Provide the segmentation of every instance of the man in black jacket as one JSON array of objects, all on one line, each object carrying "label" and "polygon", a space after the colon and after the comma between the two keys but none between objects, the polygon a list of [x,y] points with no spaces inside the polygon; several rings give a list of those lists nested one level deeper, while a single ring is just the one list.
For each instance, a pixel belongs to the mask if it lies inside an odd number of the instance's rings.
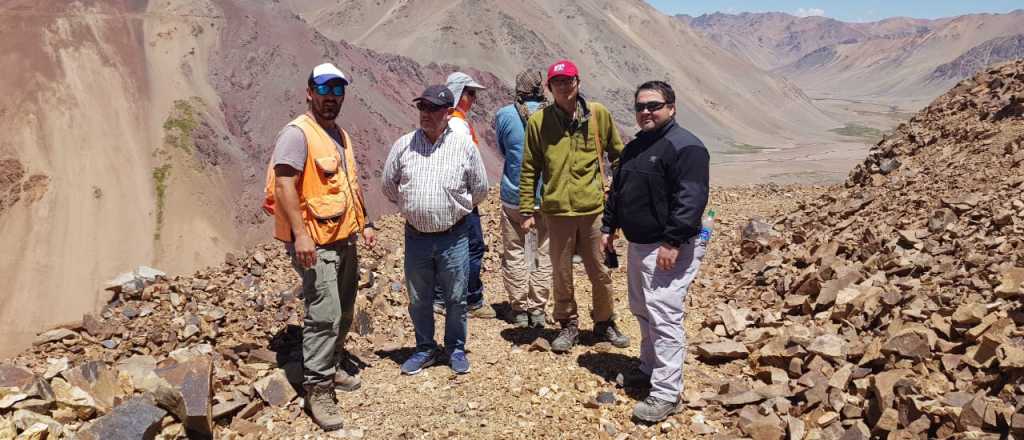
[{"label": "man in black jacket", "polygon": [[709,152],[700,140],[675,122],[675,93],[669,85],[658,80],[640,85],[635,95],[636,120],[642,131],[626,146],[614,175],[612,190],[607,198],[602,230],[602,245],[612,251],[617,229],[621,229],[629,243],[627,272],[630,309],[637,319],[641,328],[640,378],[651,386],[649,397],[634,408],[634,417],[647,422],[659,422],[677,411],[682,389],[682,368],[686,352],[685,333],[683,327],[685,296],[699,269],[706,245],[698,239],[702,217],[709,196]]}]

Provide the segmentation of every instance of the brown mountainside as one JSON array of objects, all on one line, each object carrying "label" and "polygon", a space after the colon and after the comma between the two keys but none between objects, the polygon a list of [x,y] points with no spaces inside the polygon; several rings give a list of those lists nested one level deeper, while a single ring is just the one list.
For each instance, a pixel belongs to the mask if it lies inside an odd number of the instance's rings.
[{"label": "brown mountainside", "polygon": [[388,0],[371,4],[356,0],[336,1],[316,0],[287,2],[301,16],[329,38],[344,40],[380,51],[405,55],[424,63],[437,61],[472,66],[497,74],[508,82],[525,67],[542,70],[560,57],[575,60],[582,71],[582,92],[610,106],[625,133],[634,132],[633,115],[629,107],[635,86],[647,79],[666,79],[674,85],[683,110],[678,118],[719,151],[734,143],[790,147],[800,142],[823,141],[830,136],[826,131],[839,125],[810,103],[801,91],[782,79],[767,73],[718,47],[682,23],[658,11],[640,0],[620,1],[597,0],[504,2],[491,0],[425,1]]},{"label": "brown mountainside", "polygon": [[927,32],[949,20],[926,20],[898,17],[870,23],[850,23],[826,17],[813,16],[801,17],[779,12],[729,14],[721,13],[706,14],[696,17],[681,15],[676,16],[731,52],[742,55],[763,69],[770,70],[787,65],[821,48],[841,44],[852,44],[874,39],[890,39],[907,37]]},{"label": "brown mountainside", "polygon": [[[0,295],[0,329],[4,354],[25,346],[39,329],[73,319],[103,302],[98,296],[106,281],[143,263],[171,271],[190,270],[220,261],[225,253],[267,238],[266,217],[259,211],[266,165],[276,132],[304,107],[305,78],[310,67],[326,59],[334,60],[355,79],[339,120],[353,135],[371,213],[377,214],[394,209],[379,194],[376,175],[392,141],[417,126],[411,100],[426,84],[440,82],[458,66],[432,64],[427,67],[402,56],[388,55],[329,40],[277,5],[238,1],[179,0],[171,2],[7,2],[0,12],[0,57],[7,66],[22,65],[0,79],[0,128],[9,134],[0,143],[0,240],[8,249],[0,259],[0,275],[9,283]],[[511,91],[493,75],[468,69],[495,92],[482,98],[475,115],[485,121]],[[488,147],[483,153],[492,177],[500,173],[499,154]],[[480,123],[485,140],[494,135]]]},{"label": "brown mountainside", "polygon": [[[779,13],[715,14],[694,18],[682,16],[681,19],[734,53],[744,56],[792,81],[815,98],[828,97],[869,100],[893,104],[916,111],[960,80],[971,75],[986,64],[979,63],[974,70],[962,72],[954,68],[956,75],[933,76],[935,69],[992,40],[1019,34],[1024,25],[1024,9],[1004,14],[974,14],[934,20],[895,18],[869,23],[847,23],[822,17],[801,18]],[[994,57],[993,62],[1004,61]]]}]

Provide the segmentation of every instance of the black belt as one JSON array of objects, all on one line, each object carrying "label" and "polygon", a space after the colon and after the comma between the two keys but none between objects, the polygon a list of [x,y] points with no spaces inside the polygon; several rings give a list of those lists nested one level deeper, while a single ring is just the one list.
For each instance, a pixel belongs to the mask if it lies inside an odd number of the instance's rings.
[{"label": "black belt", "polygon": [[413,232],[418,235],[427,236],[435,236],[447,234],[453,230],[459,227],[464,224],[468,215],[465,215],[452,225],[452,226],[445,230],[436,232],[423,232],[418,230],[409,223],[407,221],[406,224],[407,228]]}]

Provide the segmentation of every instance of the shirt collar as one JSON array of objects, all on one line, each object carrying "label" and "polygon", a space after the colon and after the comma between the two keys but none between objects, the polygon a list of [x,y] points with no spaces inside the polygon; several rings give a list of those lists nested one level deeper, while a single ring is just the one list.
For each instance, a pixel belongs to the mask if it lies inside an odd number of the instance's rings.
[{"label": "shirt collar", "polygon": [[637,138],[641,138],[649,140],[654,140],[659,139],[665,135],[665,134],[677,124],[674,118],[668,121],[665,125],[658,129],[652,132],[648,132],[640,131],[636,136]]},{"label": "shirt collar", "polygon": [[[433,146],[436,147],[442,144],[451,130],[451,128],[446,125],[445,129],[441,133],[436,142],[433,143]],[[422,128],[417,128],[417,136],[421,137],[424,143],[430,143],[429,137],[428,139],[425,133]]]}]

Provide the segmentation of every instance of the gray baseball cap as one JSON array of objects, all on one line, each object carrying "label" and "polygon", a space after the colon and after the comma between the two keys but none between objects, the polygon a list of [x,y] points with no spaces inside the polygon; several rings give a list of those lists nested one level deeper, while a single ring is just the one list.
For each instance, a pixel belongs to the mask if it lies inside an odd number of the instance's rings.
[{"label": "gray baseball cap", "polygon": [[426,101],[434,105],[446,107],[453,107],[455,103],[451,90],[444,85],[431,85],[426,88],[421,95],[413,100],[413,102]]}]

